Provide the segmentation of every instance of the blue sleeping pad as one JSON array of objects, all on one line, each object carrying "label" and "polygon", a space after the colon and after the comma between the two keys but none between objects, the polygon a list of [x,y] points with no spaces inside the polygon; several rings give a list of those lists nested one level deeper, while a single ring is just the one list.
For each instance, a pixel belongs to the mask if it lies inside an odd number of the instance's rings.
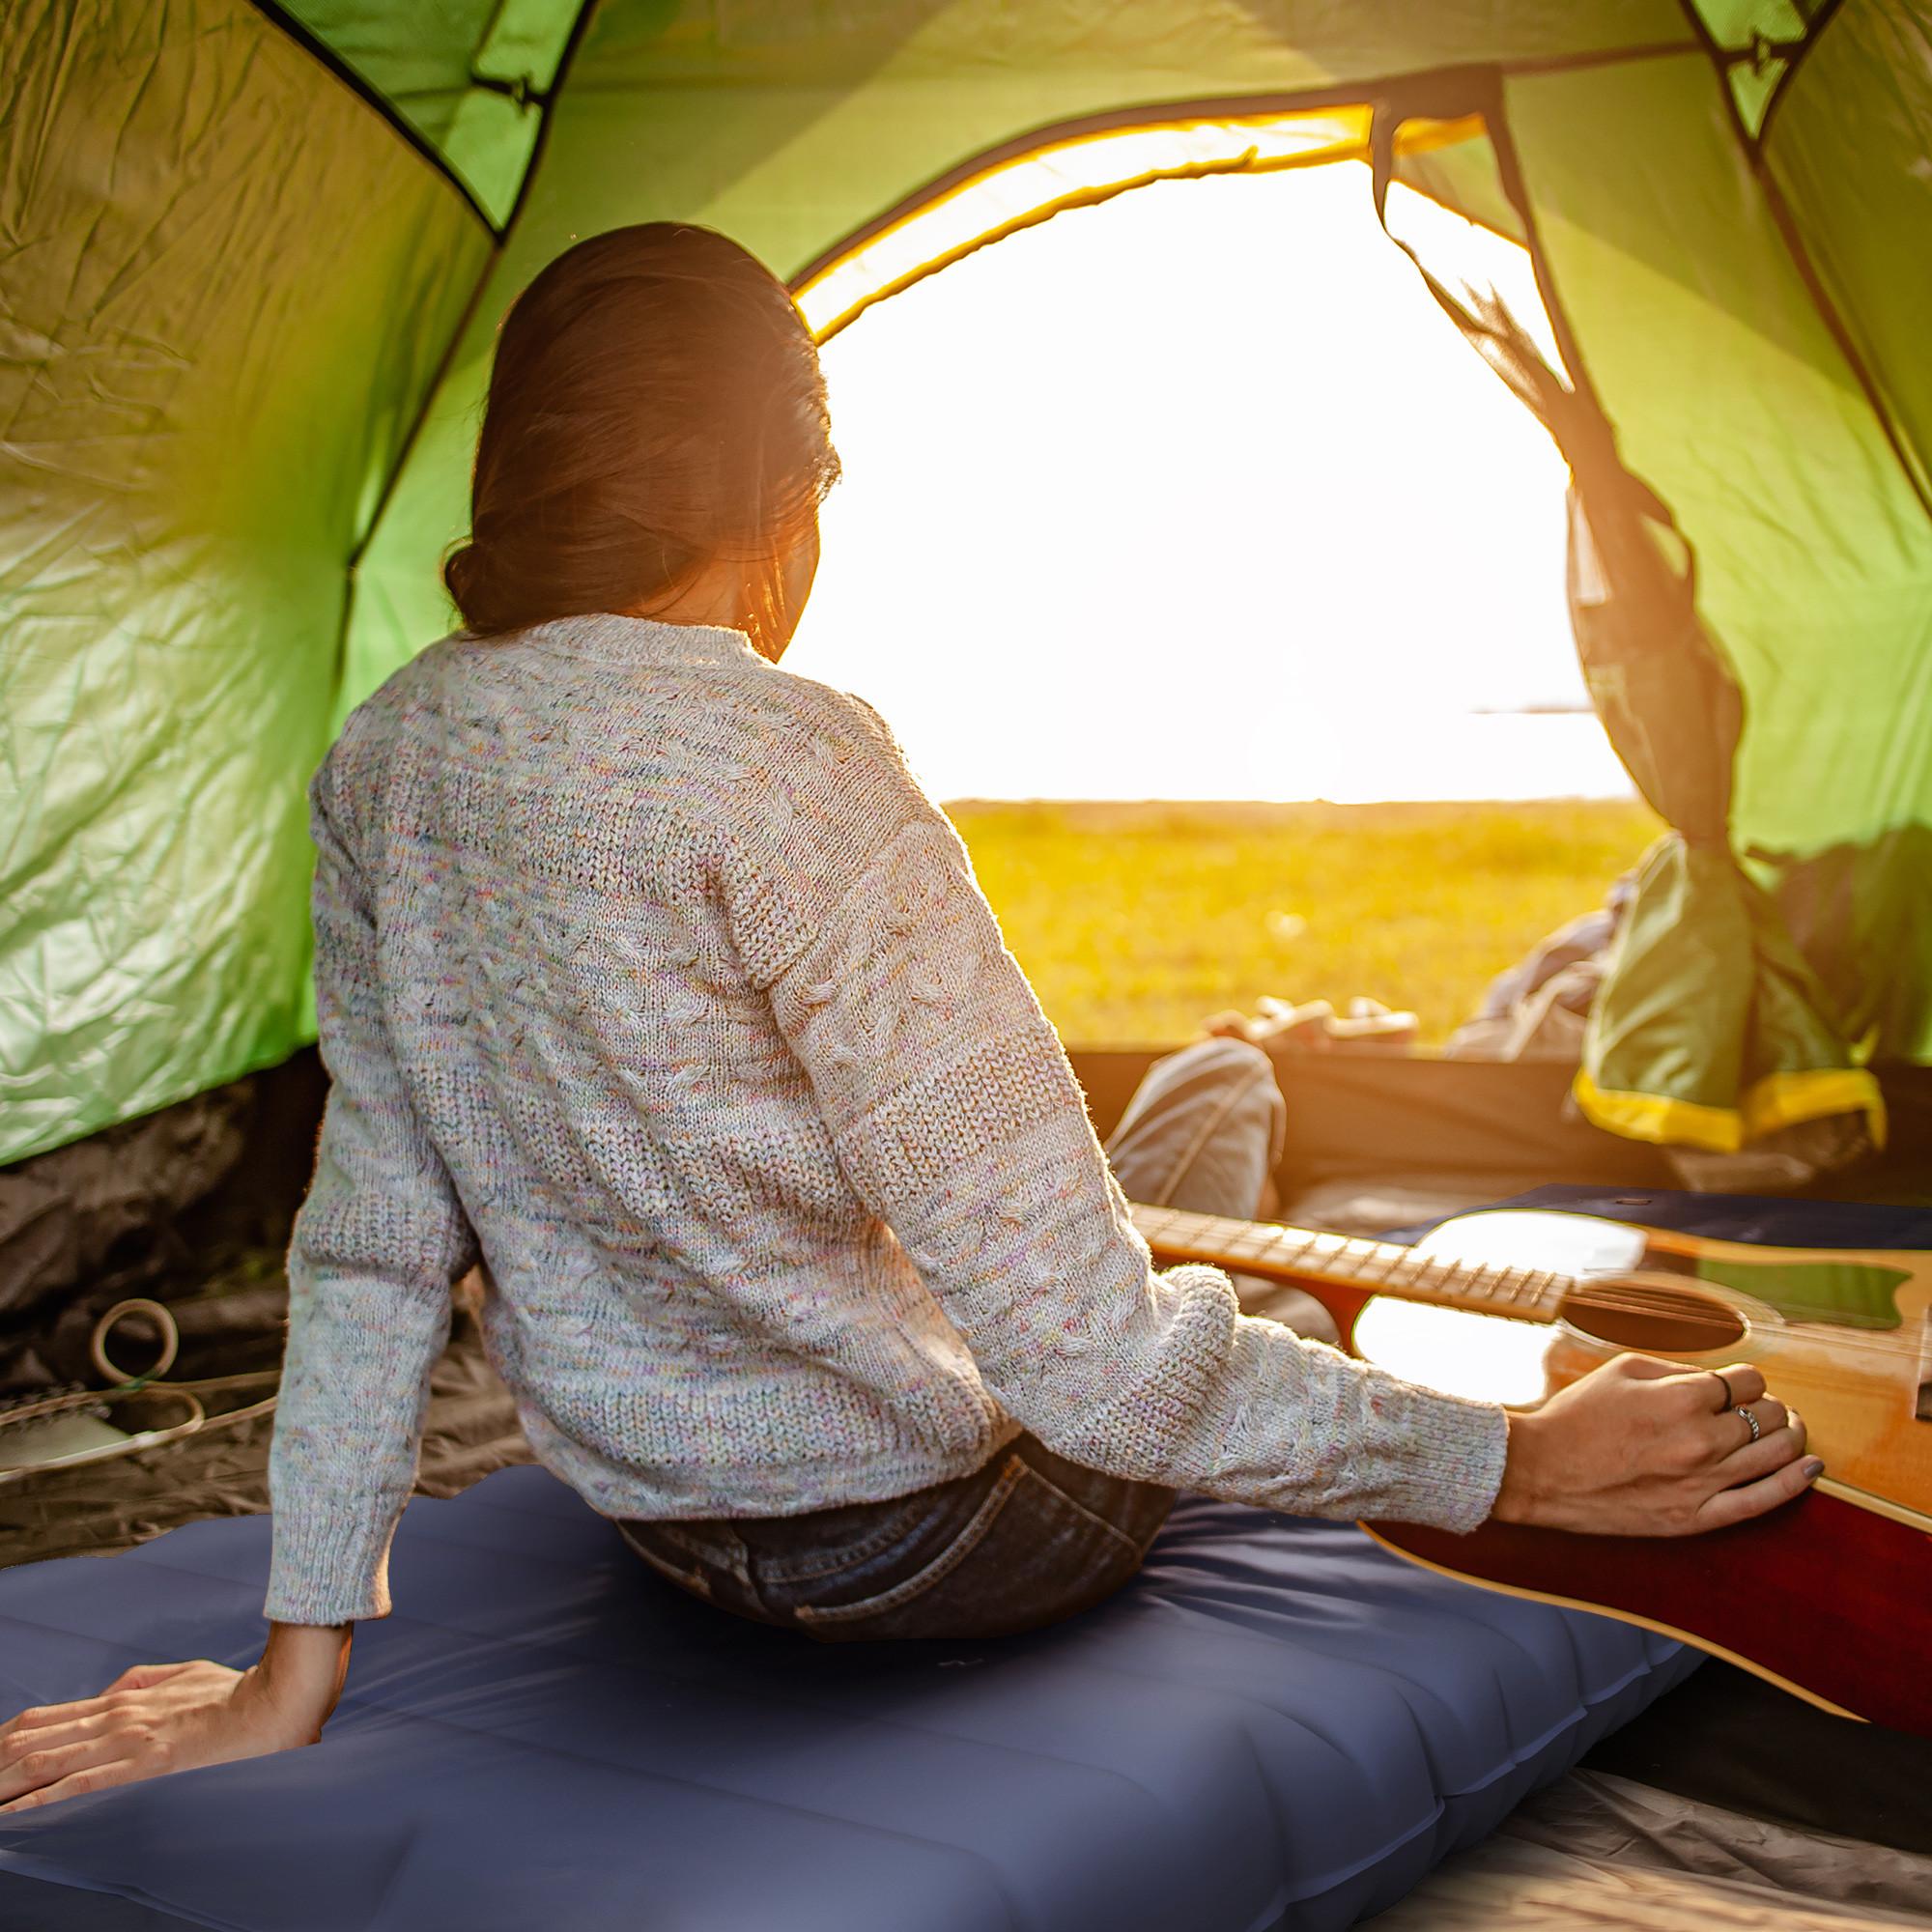
[{"label": "blue sleeping pad", "polygon": [[[1352,1527],[1184,1498],[1133,1586],[1094,1612],[1058,1629],[1000,1642],[838,1648],[726,1618],[663,1584],[566,1486],[535,1466],[495,1474],[458,1499],[412,1504],[393,1549],[394,1617],[359,1630],[348,1693],[319,1747],[188,1773],[0,1820],[0,1920],[25,1928],[188,1924],[247,1932],[1236,1932],[1345,1926],[1389,1903],[1693,1668],[1696,1654],[1633,1627],[1483,1591],[1406,1565]],[[206,1655],[242,1665],[259,1653],[270,1521],[247,1518],[203,1520],[107,1560],[80,1557],[0,1573],[0,1710],[91,1694],[131,1662]]]}]

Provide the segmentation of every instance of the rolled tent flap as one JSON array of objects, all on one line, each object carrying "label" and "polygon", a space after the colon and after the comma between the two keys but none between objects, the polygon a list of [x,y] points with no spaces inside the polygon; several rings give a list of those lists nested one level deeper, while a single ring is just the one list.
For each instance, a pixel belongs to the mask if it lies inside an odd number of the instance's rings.
[{"label": "rolled tent flap", "polygon": [[[1662,509],[1605,449],[1588,461],[1595,487],[1587,511],[1581,474],[1571,496],[1570,609],[1589,690],[1615,750],[1645,798],[1674,828],[1647,853],[1608,970],[1588,1023],[1575,1097],[1592,1122],[1626,1136],[1724,1154],[1815,1120],[1859,1115],[1871,1144],[1883,1143],[1885,1112],[1875,1077],[1855,1064],[1823,987],[1793,943],[1770,895],[1739,867],[1729,841],[1730,778],[1745,713],[1738,688],[1696,616],[1690,553],[1653,512]],[[1845,1159],[1863,1138],[1838,1135],[1819,1145],[1818,1165]],[[1680,549],[1682,568],[1665,558],[1664,542]]]},{"label": "rolled tent flap", "polygon": [[[1569,380],[1557,373],[1494,292],[1448,287],[1408,241],[1389,232],[1415,263],[1440,306],[1549,433],[1571,469],[1569,605],[1584,678],[1613,748],[1649,805],[1674,828],[1648,852],[1587,1028],[1574,1097],[1592,1122],[1627,1137],[1727,1155],[1776,1134],[1804,1168],[1837,1166],[1885,1138],[1885,1109],[1876,1077],[1857,1064],[1825,989],[1793,942],[1770,895],[1738,866],[1730,835],[1733,771],[1746,718],[1741,687],[1698,613],[1694,554],[1658,495],[1628,469],[1537,258],[1538,278]],[[1421,110],[1440,115],[1449,105],[1432,91],[1385,97],[1372,142],[1377,208],[1388,227],[1386,197],[1399,122]],[[1537,257],[1535,218],[1493,96],[1481,104],[1495,146],[1498,179]],[[1821,1120],[1841,1123],[1790,1149],[1791,1130]]]}]

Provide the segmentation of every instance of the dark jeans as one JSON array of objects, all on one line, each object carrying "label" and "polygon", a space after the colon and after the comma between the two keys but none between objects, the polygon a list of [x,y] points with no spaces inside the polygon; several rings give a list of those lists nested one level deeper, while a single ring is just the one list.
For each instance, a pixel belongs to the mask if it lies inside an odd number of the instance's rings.
[{"label": "dark jeans", "polygon": [[[742,1617],[799,1629],[821,1640],[989,1637],[1051,1624],[1098,1603],[1134,1575],[1175,1497],[1170,1489],[1108,1475],[1070,1462],[1024,1433],[975,1472],[895,1499],[836,1507],[794,1517],[677,1522],[623,1521],[618,1528],[634,1550],[678,1586]],[[1108,1144],[1109,1161],[1129,1199],[1211,1213],[1252,1217],[1282,1144],[1286,1114],[1267,1056],[1243,1041],[1212,1037],[1167,1057],[1151,1068]]]}]

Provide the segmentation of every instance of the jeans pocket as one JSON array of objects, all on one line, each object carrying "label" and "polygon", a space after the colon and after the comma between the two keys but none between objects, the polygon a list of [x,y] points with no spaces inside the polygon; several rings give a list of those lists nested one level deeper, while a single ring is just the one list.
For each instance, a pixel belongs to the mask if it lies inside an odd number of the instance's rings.
[{"label": "jeans pocket", "polygon": [[884,1592],[847,1603],[829,1605],[799,1605],[794,1614],[805,1628],[828,1633],[867,1620],[889,1620],[914,1604],[964,1563],[991,1532],[1011,1496],[1030,1472],[1020,1456],[1008,1457],[997,1480],[959,1534],[932,1560]]},{"label": "jeans pocket", "polygon": [[938,1556],[884,1592],[845,1603],[799,1605],[794,1612],[799,1626],[822,1640],[961,1639],[1009,1634],[1057,1621],[1101,1600],[1135,1573],[1142,1552],[1127,1535],[1073,1499],[1016,1454],[1008,1458],[997,1480],[966,1525]]},{"label": "jeans pocket", "polygon": [[[863,1522],[863,1527],[827,1534],[828,1526],[809,1519],[788,1519],[776,1525],[762,1525],[753,1559],[758,1582],[781,1592],[797,1587],[836,1587],[835,1579],[842,1573],[864,1566],[914,1536],[935,1509],[935,1492],[925,1490],[893,1503],[858,1506],[832,1514]],[[793,1548],[806,1523],[811,1524],[809,1541]]]}]

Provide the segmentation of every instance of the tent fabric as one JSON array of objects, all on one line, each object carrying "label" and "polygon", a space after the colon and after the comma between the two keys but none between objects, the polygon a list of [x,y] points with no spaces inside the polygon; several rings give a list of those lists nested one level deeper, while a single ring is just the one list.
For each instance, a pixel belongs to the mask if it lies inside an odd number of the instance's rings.
[{"label": "tent fabric", "polygon": [[[0,615],[8,659],[8,927],[0,933],[0,1160],[60,1144],[271,1061],[308,1037],[301,784],[346,709],[449,623],[436,566],[464,525],[468,459],[497,321],[534,270],[582,233],[660,216],[719,225],[789,276],[825,263],[885,213],[993,155],[1077,130],[1367,104],[1425,78],[1444,126],[1476,107],[1519,156],[1548,282],[1632,471],[1658,492],[1699,559],[1698,614],[1744,695],[1728,840],[1833,1005],[1832,1026],[1853,1059],[1932,1059],[1932,500],[1925,457],[1932,395],[1918,341],[1932,263],[1925,131],[1932,124],[1932,11],[1923,0],[1597,0],[1562,7],[1512,0],[1148,0],[1013,9],[1002,0],[743,0],[724,10],[687,0],[409,0],[193,1],[162,11],[116,0],[23,0],[1,18],[0,217],[10,241],[0,387],[9,514],[0,521]],[[1397,167],[1471,216],[1515,229],[1481,133]],[[1638,1058],[1631,1091],[1692,1103],[1728,1043]]]},{"label": "tent fabric", "polygon": [[[997,1644],[832,1647],[723,1616],[666,1586],[564,1485],[528,1466],[497,1473],[453,1501],[412,1503],[394,1546],[397,1615],[362,1629],[346,1696],[318,1747],[169,1777],[0,1820],[0,1871],[128,1896],[205,1925],[294,1932],[425,1925],[719,1928],[1098,1932],[1340,1927],[1391,1902],[1695,1666],[1695,1653],[1628,1625],[1484,1591],[1400,1562],[1355,1529],[1188,1498],[1156,1542],[1143,1577],[1096,1611],[1054,1630]],[[109,1560],[68,1559],[0,1575],[0,1699],[15,1705],[78,1695],[138,1655],[251,1655],[269,1550],[263,1518],[194,1524]]]},{"label": "tent fabric", "polygon": [[479,217],[498,234],[512,213],[540,135],[545,106],[585,0],[438,0],[436,5],[401,7],[375,0],[295,0],[286,9],[264,7],[314,40],[422,138],[474,203]]},{"label": "tent fabric", "polygon": [[0,517],[4,903],[0,931],[0,1158],[60,1144],[284,1057],[305,1031],[308,842],[303,786],[328,742],[351,558],[490,249],[463,203],[365,105],[272,25],[236,0],[192,0],[165,9],[21,0],[0,11],[0,235],[7,237],[0,343],[5,512]]},{"label": "tent fabric", "polygon": [[[1893,0],[1850,6],[1808,53],[1803,83],[1779,100],[1776,137],[1765,150],[1767,164],[1804,239],[1808,259],[1826,284],[1874,378],[1922,497],[1932,496],[1932,375],[1918,320],[1932,312],[1932,253],[1922,240],[1932,213],[1932,88],[1927,85],[1932,57],[1923,12]],[[1861,104],[1855,118],[1833,108],[1850,99]]]},{"label": "tent fabric", "polygon": [[[1672,829],[1645,857],[1588,1017],[1573,1094],[1590,1121],[1630,1137],[1726,1154],[1793,1127],[1809,1127],[1813,1164],[1829,1165],[1884,1145],[1886,1119],[1880,1085],[1837,1029],[1830,998],[1791,941],[1766,891],[1736,863],[1730,834],[1744,698],[1697,611],[1695,560],[1665,504],[1623,464],[1580,351],[1560,309],[1550,315],[1560,374],[1497,294],[1438,275],[1420,247],[1389,228],[1387,197],[1404,109],[1384,102],[1372,145],[1377,215],[1418,268],[1438,304],[1551,437],[1570,468],[1568,583],[1571,623],[1587,688],[1612,746],[1642,796]],[[1519,217],[1546,288],[1547,267],[1520,159],[1492,115],[1499,186]]]},{"label": "tent fabric", "polygon": [[1692,0],[1690,9],[1719,64],[1739,125],[1756,138],[1795,62],[1804,55],[1811,21],[1799,0]]},{"label": "tent fabric", "polygon": [[[1932,971],[1918,940],[1932,908],[1907,850],[1932,812],[1932,521],[1818,309],[1723,110],[1695,62],[1657,62],[1640,91],[1632,76],[1609,77],[1587,99],[1563,75],[1510,86],[1510,123],[1537,193],[1539,222],[1554,276],[1631,469],[1667,502],[1698,556],[1699,615],[1727,659],[1746,700],[1729,820],[1730,848],[1786,912],[1809,966],[1835,995],[1845,1041],[1885,1058],[1925,1057]],[[1709,1056],[1654,1076],[1653,1091],[1692,1099]],[[1546,164],[1572,150],[1584,121],[1604,145],[1596,170]],[[1661,122],[1638,150],[1612,133],[1643,99]],[[1645,273],[1632,273],[1631,249],[1641,248]]]}]

